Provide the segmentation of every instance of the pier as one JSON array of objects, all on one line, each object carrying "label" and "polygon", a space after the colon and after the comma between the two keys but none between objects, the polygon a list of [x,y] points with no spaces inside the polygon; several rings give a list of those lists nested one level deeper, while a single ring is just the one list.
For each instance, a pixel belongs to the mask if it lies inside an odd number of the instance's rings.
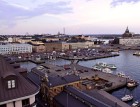
[{"label": "pier", "polygon": [[98,59],[112,57],[119,56],[119,54],[103,54],[105,55],[101,55],[89,56],[62,56],[58,57],[66,60],[75,60],[84,61]]},{"label": "pier", "polygon": [[[84,84],[84,81],[89,81],[83,85],[82,88],[85,89],[89,87],[90,85],[93,88],[97,88],[95,85],[95,84],[97,85],[98,82],[98,85],[103,86],[98,89],[101,89],[106,91],[110,91],[126,86],[127,80],[127,78],[121,77],[118,76],[113,74],[101,72],[102,71],[96,71],[91,68],[85,67],[77,64],[73,64],[75,63],[69,65],[59,66],[45,63],[40,65],[44,67],[44,69],[39,71],[43,72],[47,72],[48,74],[48,76],[60,76],[62,77],[66,75],[70,75],[72,74],[79,75],[81,79],[81,80]],[[99,84],[98,80],[94,79],[97,77],[98,75],[98,77],[101,82]],[[33,68],[32,71],[35,72],[38,70],[35,68]],[[105,86],[108,84],[111,83],[111,85],[109,86]]]}]

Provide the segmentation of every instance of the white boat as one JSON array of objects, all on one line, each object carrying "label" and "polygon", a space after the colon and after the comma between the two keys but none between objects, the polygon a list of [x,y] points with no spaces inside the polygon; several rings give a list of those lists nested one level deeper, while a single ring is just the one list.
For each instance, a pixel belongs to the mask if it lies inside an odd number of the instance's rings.
[{"label": "white boat", "polygon": [[139,84],[137,81],[131,80],[127,82],[127,87],[130,88],[138,86]]},{"label": "white boat", "polygon": [[96,66],[93,66],[93,69],[96,70],[101,71],[102,69],[102,67],[98,66],[94,65]]},{"label": "white boat", "polygon": [[99,66],[105,68],[113,69],[117,69],[117,67],[113,64],[108,64],[103,62],[99,62],[94,66]]},{"label": "white boat", "polygon": [[119,72],[116,74],[120,77],[126,77],[126,76],[123,72]]},{"label": "white boat", "polygon": [[113,64],[107,64],[106,67],[112,69],[117,69],[117,67]]},{"label": "white boat", "polygon": [[125,102],[129,101],[133,99],[133,96],[131,95],[126,95],[120,99]]},{"label": "white boat", "polygon": [[133,55],[140,56],[140,52],[139,51],[135,51],[137,52],[133,53]]},{"label": "white boat", "polygon": [[139,101],[135,101],[132,105],[132,107],[140,107],[140,102]]},{"label": "white boat", "polygon": [[37,66],[36,68],[37,70],[41,70],[45,68],[42,66]]},{"label": "white boat", "polygon": [[103,70],[102,68],[102,72],[108,73],[112,73],[111,69],[107,68],[104,68]]},{"label": "white boat", "polygon": [[103,62],[98,62],[96,65],[96,66],[105,67],[107,66],[107,64]]}]

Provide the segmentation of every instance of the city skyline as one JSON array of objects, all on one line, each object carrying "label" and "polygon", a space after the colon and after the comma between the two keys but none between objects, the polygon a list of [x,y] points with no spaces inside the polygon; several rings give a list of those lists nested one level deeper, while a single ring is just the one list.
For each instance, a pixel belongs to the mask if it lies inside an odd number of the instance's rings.
[{"label": "city skyline", "polygon": [[0,3],[0,34],[26,34],[27,31],[30,34],[44,34],[48,33],[53,34],[57,34],[57,32],[59,32],[63,33],[63,29],[65,28],[65,33],[68,34],[122,34],[126,28],[128,26],[131,32],[138,33],[140,33],[139,27],[140,19],[139,21],[140,15],[139,13],[138,15],[138,11],[140,8],[140,0],[57,0],[53,1],[45,0],[26,0],[22,1],[14,0],[1,0]]}]

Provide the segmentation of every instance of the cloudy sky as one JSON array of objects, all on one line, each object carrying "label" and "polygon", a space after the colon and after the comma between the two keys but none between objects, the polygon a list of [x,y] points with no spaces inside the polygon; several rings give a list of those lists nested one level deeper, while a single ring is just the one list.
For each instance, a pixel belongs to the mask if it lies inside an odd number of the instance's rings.
[{"label": "cloudy sky", "polygon": [[122,34],[126,28],[128,26],[131,32],[138,33],[140,33],[140,0],[0,0],[0,34],[26,34],[27,32],[30,34],[45,34],[49,33],[52,34],[56,34],[58,31],[63,32],[63,28],[65,28],[66,35],[67,34],[112,34],[110,33],[117,34]]}]

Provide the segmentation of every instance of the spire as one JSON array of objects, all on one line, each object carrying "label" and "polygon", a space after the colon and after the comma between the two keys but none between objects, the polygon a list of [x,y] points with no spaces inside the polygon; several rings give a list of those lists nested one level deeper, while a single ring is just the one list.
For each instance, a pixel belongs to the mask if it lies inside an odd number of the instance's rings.
[{"label": "spire", "polygon": [[129,33],[128,25],[125,32],[125,33]]}]

